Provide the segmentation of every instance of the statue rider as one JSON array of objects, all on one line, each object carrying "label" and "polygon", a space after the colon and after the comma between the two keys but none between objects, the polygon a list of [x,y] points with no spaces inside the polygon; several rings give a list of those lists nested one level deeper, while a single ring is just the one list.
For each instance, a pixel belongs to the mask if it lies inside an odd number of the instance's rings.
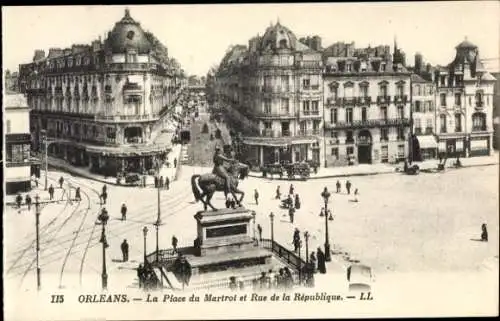
[{"label": "statue rider", "polygon": [[226,196],[228,194],[230,189],[229,186],[229,177],[227,172],[223,165],[224,165],[224,161],[229,162],[231,162],[235,160],[232,158],[225,157],[222,153],[222,152],[219,146],[216,146],[215,151],[214,157],[213,158],[214,168],[213,173],[220,177],[224,179],[225,189]]}]

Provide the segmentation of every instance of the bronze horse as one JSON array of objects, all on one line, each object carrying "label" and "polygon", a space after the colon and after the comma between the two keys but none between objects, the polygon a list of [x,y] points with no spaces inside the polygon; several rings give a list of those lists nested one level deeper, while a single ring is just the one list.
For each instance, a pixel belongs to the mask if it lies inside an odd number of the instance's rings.
[{"label": "bronze horse", "polygon": [[[211,199],[216,191],[224,191],[226,198],[227,195],[224,182],[222,178],[213,173],[209,173],[201,175],[197,174],[191,177],[191,183],[193,194],[197,202],[198,201],[203,201],[205,211],[209,205],[214,211],[218,210],[211,204]],[[242,206],[241,202],[242,202],[245,193],[238,189],[238,180],[243,179],[248,176],[249,169],[248,165],[234,161],[226,168],[229,178],[229,193],[231,193],[239,206]],[[238,199],[235,194],[241,195],[242,196]]]}]

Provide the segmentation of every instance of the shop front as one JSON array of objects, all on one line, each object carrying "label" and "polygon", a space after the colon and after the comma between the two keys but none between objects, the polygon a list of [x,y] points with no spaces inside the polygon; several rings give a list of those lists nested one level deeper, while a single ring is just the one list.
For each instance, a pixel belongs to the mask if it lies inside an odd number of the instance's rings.
[{"label": "shop front", "polygon": [[490,144],[490,135],[479,134],[471,134],[469,140],[469,155],[470,157],[477,156],[486,156],[490,154],[491,147]]}]

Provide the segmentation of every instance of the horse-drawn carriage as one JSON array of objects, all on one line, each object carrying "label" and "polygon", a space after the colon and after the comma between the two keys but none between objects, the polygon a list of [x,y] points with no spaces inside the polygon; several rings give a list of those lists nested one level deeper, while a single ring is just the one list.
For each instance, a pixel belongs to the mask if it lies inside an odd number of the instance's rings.
[{"label": "horse-drawn carriage", "polygon": [[282,179],[285,173],[287,177],[290,180],[300,177],[300,179],[307,179],[310,175],[310,165],[307,163],[288,163],[284,164],[269,164],[264,166],[262,170],[263,172],[263,176],[267,178],[268,174],[271,178],[276,174]]},{"label": "horse-drawn carriage", "polygon": [[119,185],[122,181],[122,179],[124,180],[125,184],[130,185],[137,185],[139,184],[141,179],[141,175],[139,173],[129,172],[121,172],[123,173],[118,173],[117,178],[117,182]]}]

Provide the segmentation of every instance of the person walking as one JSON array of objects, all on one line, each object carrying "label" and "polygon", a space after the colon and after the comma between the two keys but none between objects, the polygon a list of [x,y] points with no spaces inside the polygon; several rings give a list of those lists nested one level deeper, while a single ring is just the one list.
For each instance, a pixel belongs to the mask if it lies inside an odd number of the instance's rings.
[{"label": "person walking", "polygon": [[139,282],[139,288],[145,287],[144,286],[144,269],[142,264],[139,264],[139,267],[137,269],[137,274]]},{"label": "person walking", "polygon": [[142,176],[142,186],[145,187],[146,187],[146,182],[147,176],[145,172]]},{"label": "person walking", "polygon": [[483,223],[481,226],[482,233],[481,234],[481,241],[486,242],[488,242],[488,234],[487,227],[486,223]]},{"label": "person walking", "polygon": [[256,205],[260,204],[258,202],[259,194],[256,188],[254,191],[254,197]]},{"label": "person walking", "polygon": [[167,190],[169,190],[170,180],[168,176],[165,178],[165,185]]},{"label": "person walking", "polygon": [[127,262],[128,260],[129,248],[129,244],[128,244],[126,239],[125,238],[121,245],[121,249],[123,258],[123,262]]},{"label": "person walking", "polygon": [[28,207],[28,210],[32,209],[31,208],[32,200],[29,194],[26,194],[25,199],[25,201]]},{"label": "person walking", "polygon": [[164,181],[163,176],[160,176],[159,183],[159,188],[163,188]]},{"label": "person walking", "polygon": [[347,180],[346,183],[346,189],[348,194],[350,195],[351,184],[349,180]]},{"label": "person walking", "polygon": [[101,198],[103,202],[102,204],[104,205],[106,204],[107,196],[107,192],[105,191],[104,190],[101,196]]},{"label": "person walking", "polygon": [[294,222],[294,218],[295,208],[294,206],[290,206],[288,211],[290,222],[291,223],[293,224]]},{"label": "person walking", "polygon": [[179,252],[177,250],[178,240],[175,235],[173,236],[172,237],[172,245],[174,252],[175,253]]},{"label": "person walking", "polygon": [[158,176],[155,176],[154,179],[154,184],[155,188],[158,188],[159,186],[159,180]]},{"label": "person walking", "polygon": [[38,189],[39,183],[38,176],[37,178],[35,175],[35,184]]},{"label": "person walking", "polygon": [[295,208],[296,210],[300,209],[301,205],[301,200],[300,202],[299,194],[296,194],[295,197],[295,203],[294,201]]},{"label": "person walking", "polygon": [[357,198],[358,194],[358,188],[355,188],[354,193],[354,202],[358,202],[358,196]]},{"label": "person walking", "polygon": [[16,202],[17,208],[21,209],[20,208],[22,203],[22,198],[21,194],[18,193],[16,197]]},{"label": "person walking", "polygon": [[174,168],[177,168],[177,158],[174,158]]},{"label": "person walking", "polygon": [[127,205],[126,207],[125,203],[122,203],[121,210],[121,220],[124,221],[126,220],[127,209]]},{"label": "person walking", "polygon": [[280,186],[277,186],[276,190],[276,194],[275,199],[279,199],[277,200],[281,199],[281,197]]},{"label": "person walking", "polygon": [[61,189],[62,189],[64,181],[64,178],[61,176],[59,180],[59,184]]},{"label": "person walking", "polygon": [[312,268],[312,272],[316,274],[317,262],[316,256],[314,250],[310,255],[310,261],[309,259]]},{"label": "person walking", "polygon": [[318,271],[322,274],[325,274],[326,272],[326,260],[324,252],[322,251],[320,247],[318,247],[317,252]]},{"label": "person walking", "polygon": [[259,241],[262,241],[262,226],[259,224],[257,224],[257,228],[259,236]]},{"label": "person walking", "polygon": [[294,252],[298,252],[299,247],[300,243],[300,232],[298,228],[295,228],[294,235],[293,233],[293,238]]},{"label": "person walking", "polygon": [[80,187],[77,187],[75,191],[75,200],[77,201],[81,201],[81,196]]},{"label": "person walking", "polygon": [[53,200],[54,194],[54,188],[52,184],[49,187],[48,191],[49,193],[50,200]]},{"label": "person walking", "polygon": [[102,188],[102,192],[103,194],[107,193],[107,187],[105,183]]},{"label": "person walking", "polygon": [[341,191],[341,184],[339,180],[337,180],[336,185],[336,193],[340,193]]},{"label": "person walking", "polygon": [[294,193],[294,188],[293,184],[290,184],[289,191],[289,195],[293,195]]}]

